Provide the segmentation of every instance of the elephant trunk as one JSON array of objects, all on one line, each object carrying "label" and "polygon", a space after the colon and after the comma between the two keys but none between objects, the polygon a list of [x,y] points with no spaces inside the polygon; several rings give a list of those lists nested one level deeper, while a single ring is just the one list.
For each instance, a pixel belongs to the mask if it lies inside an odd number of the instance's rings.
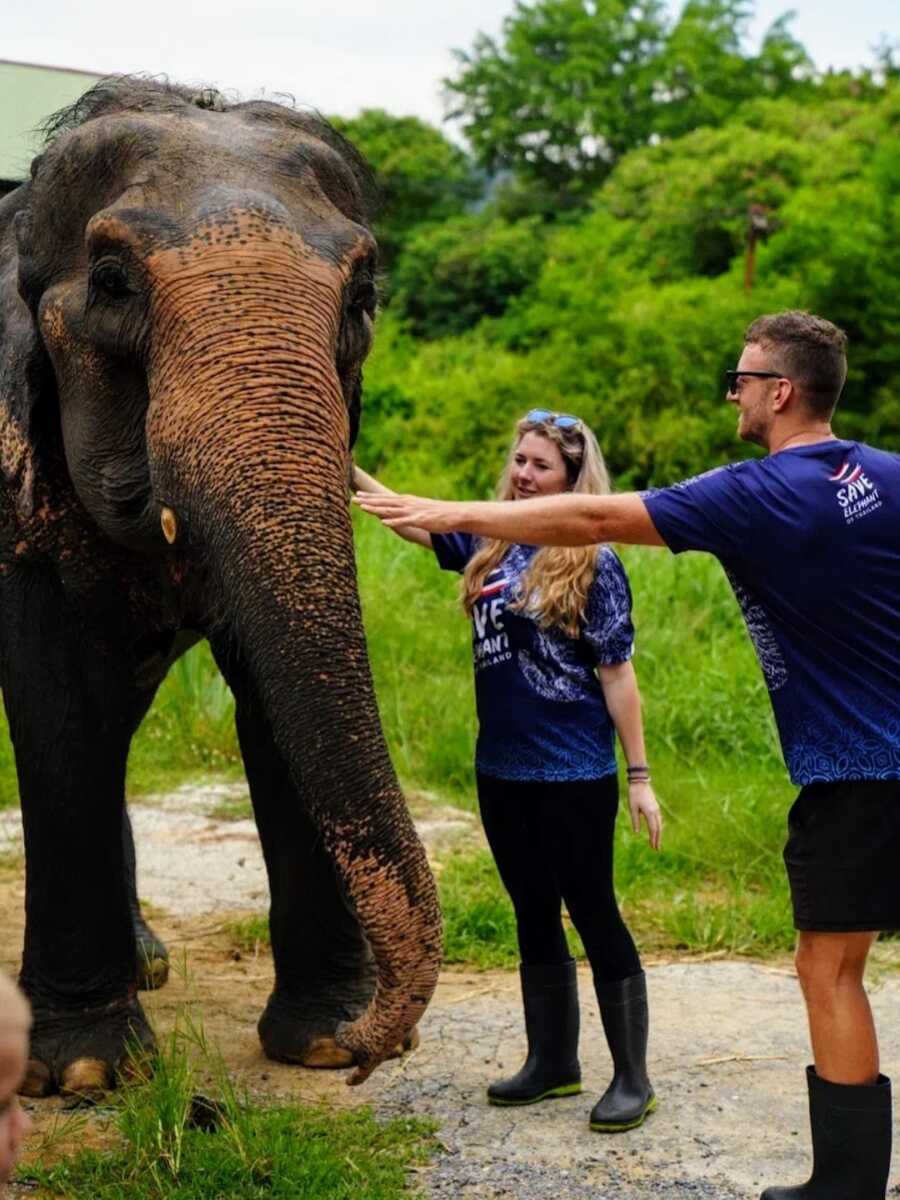
[{"label": "elephant trunk", "polygon": [[351,1082],[361,1082],[414,1027],[435,989],[441,956],[440,918],[433,878],[395,777],[381,731],[362,627],[348,508],[348,415],[334,364],[343,282],[340,269],[311,253],[295,233],[277,228],[254,238],[252,213],[241,230],[244,241],[221,234],[199,238],[199,249],[160,251],[149,260],[155,279],[148,375],[150,395],[147,434],[155,496],[169,512],[167,537],[201,547],[225,597],[225,617],[232,625],[281,749],[318,827],[374,952],[377,968],[376,992],[365,1014],[337,1029],[336,1041],[353,1052],[359,1068]]}]

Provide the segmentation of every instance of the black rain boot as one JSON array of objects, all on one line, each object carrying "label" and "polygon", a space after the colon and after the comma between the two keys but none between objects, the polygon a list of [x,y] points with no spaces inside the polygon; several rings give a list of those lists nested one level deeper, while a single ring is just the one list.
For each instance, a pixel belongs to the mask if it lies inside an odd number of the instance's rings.
[{"label": "black rain boot", "polygon": [[641,973],[613,983],[594,981],[602,1021],[614,1068],[613,1080],[593,1109],[590,1118],[590,1129],[611,1134],[639,1127],[658,1104],[647,1074],[646,1057],[648,1034],[648,1011],[645,973]]},{"label": "black rain boot", "polygon": [[528,1055],[522,1068],[512,1077],[490,1084],[487,1090],[489,1103],[496,1105],[528,1105],[547,1098],[581,1093],[581,1074],[577,1054],[579,1030],[579,1012],[575,961],[571,960],[559,965],[519,965],[528,1048]]},{"label": "black rain boot", "polygon": [[881,1074],[874,1085],[849,1085],[833,1083],[819,1078],[813,1066],[808,1066],[807,1076],[813,1159],[812,1175],[807,1183],[793,1187],[770,1187],[763,1192],[760,1200],[885,1200],[890,1164],[892,1136],[891,1088],[889,1079]]}]

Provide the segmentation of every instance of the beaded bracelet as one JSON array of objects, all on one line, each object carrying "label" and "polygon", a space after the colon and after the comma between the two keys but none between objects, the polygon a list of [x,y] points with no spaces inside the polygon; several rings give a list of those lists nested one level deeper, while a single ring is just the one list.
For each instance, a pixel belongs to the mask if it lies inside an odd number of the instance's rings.
[{"label": "beaded bracelet", "polygon": [[628,783],[649,783],[651,779],[649,768],[646,764],[641,764],[627,767],[626,772]]}]

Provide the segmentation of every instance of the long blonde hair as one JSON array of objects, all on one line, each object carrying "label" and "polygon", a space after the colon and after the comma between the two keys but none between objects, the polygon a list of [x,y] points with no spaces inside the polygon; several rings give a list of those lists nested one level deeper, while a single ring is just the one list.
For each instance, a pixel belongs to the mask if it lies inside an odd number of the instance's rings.
[{"label": "long blonde hair", "polygon": [[[509,607],[532,616],[542,628],[558,627],[575,639],[579,634],[589,591],[595,573],[598,545],[578,547],[541,547],[534,555],[522,579],[521,591]],[[603,456],[593,433],[584,422],[561,427],[550,417],[540,420],[530,420],[526,417],[518,422],[504,469],[496,489],[497,500],[510,500],[515,496],[512,478],[516,452],[523,436],[530,431],[551,441],[558,447],[566,468],[569,491],[584,494],[607,494],[610,490],[610,482]],[[500,564],[511,544],[499,539],[485,539],[467,565],[462,580],[461,599],[466,612],[470,617],[488,575]]]}]

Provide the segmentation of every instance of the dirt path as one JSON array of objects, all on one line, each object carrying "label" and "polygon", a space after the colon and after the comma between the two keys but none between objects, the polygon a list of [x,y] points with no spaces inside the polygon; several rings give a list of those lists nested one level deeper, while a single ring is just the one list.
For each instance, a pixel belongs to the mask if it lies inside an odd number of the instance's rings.
[{"label": "dirt path", "polygon": [[[609,1061],[586,969],[581,972],[585,1094],[522,1110],[492,1109],[484,1102],[484,1085],[493,1076],[518,1067],[521,1056],[521,1023],[515,974],[445,972],[421,1027],[422,1046],[404,1060],[384,1066],[364,1088],[348,1089],[339,1073],[301,1071],[272,1064],[261,1056],[254,1026],[271,986],[271,960],[266,952],[236,957],[225,928],[237,913],[264,910],[268,896],[253,823],[210,816],[242,804],[243,787],[219,787],[187,790],[132,808],[140,863],[140,893],[154,909],[154,922],[185,969],[160,992],[144,998],[158,1029],[170,1029],[180,1005],[190,1000],[231,1068],[255,1094],[345,1104],[371,1103],[385,1115],[412,1113],[437,1119],[444,1150],[420,1179],[430,1196],[488,1200],[635,1200],[644,1196],[729,1200],[759,1196],[761,1185],[801,1180],[808,1161],[803,1069],[808,1051],[798,988],[789,967],[725,961],[648,963],[653,1022],[652,1065],[660,1106],[643,1129],[614,1138],[590,1133],[586,1115],[608,1075]],[[882,1034],[884,1070],[900,1077],[900,979],[893,971],[875,970],[872,1001]],[[12,864],[0,871],[0,966],[15,970],[21,939],[22,872]],[[429,848],[473,835],[471,819],[453,809],[440,809],[418,819]],[[15,852],[19,837],[18,814],[0,814],[0,851]],[[60,1102],[50,1101],[29,1106],[44,1129]]]}]

